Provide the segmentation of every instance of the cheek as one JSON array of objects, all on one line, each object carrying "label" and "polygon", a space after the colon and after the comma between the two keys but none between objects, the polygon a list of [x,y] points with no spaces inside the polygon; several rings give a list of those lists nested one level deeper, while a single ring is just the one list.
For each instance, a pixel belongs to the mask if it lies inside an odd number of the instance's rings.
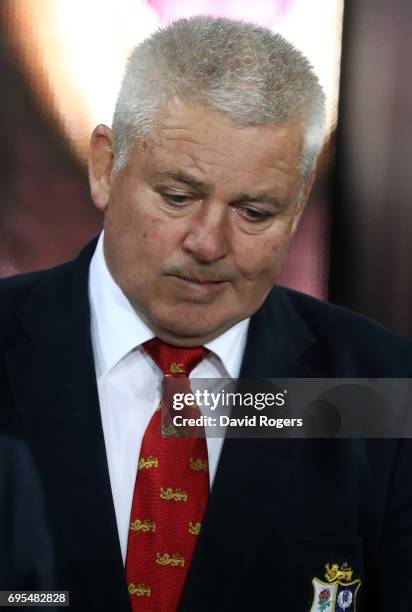
[{"label": "cheek", "polygon": [[171,252],[176,248],[173,242],[170,227],[165,223],[149,215],[140,215],[139,222],[129,233],[130,249],[133,259],[131,265],[139,269],[139,273],[145,276],[152,271],[161,268]]},{"label": "cheek", "polygon": [[287,252],[290,236],[290,232],[276,232],[276,235],[254,237],[249,247],[242,252],[240,267],[242,271],[242,276],[249,281],[259,282],[263,280],[269,283],[274,281],[281,265]]},{"label": "cheek", "polygon": [[138,234],[142,248],[146,249],[151,247],[155,250],[157,248],[161,248],[163,241],[163,235],[164,231],[163,224],[157,219],[148,214],[144,214],[140,216],[137,226],[136,236]]},{"label": "cheek", "polygon": [[141,219],[139,234],[141,238],[141,250],[146,254],[147,264],[151,267],[162,267],[169,258],[174,258],[181,248],[182,238],[182,229],[176,219],[174,222],[169,219],[159,218],[152,215],[143,215]]},{"label": "cheek", "polygon": [[105,217],[105,230],[112,238],[112,242],[121,246],[122,253],[126,260],[132,259],[136,260],[137,256],[151,255],[155,258],[157,253],[161,253],[170,233],[165,222],[147,209],[144,199],[131,198],[130,196],[116,199],[108,210]]}]

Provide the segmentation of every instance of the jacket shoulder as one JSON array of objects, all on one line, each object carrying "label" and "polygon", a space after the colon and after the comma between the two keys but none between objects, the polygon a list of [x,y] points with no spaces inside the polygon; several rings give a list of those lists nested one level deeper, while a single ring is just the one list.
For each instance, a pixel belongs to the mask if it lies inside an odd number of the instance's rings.
[{"label": "jacket shoulder", "polygon": [[332,369],[342,372],[363,372],[363,376],[412,376],[412,341],[389,330],[374,320],[345,308],[325,302],[308,295],[289,289],[281,288],[281,299],[290,303],[312,333],[318,339],[318,347],[322,346],[322,353]]},{"label": "jacket shoulder", "polygon": [[65,276],[73,266],[73,262],[68,262],[52,268],[43,270],[19,274],[12,276],[0,279],[0,320],[4,325],[4,321],[10,316],[13,315],[32,293],[50,281],[52,283]]}]

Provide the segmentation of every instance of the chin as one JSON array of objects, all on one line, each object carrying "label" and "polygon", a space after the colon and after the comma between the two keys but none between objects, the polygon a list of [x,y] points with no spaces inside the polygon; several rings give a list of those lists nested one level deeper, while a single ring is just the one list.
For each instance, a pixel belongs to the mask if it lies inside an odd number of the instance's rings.
[{"label": "chin", "polygon": [[164,337],[186,340],[199,338],[202,343],[218,336],[231,326],[231,323],[222,321],[213,318],[213,319],[199,313],[189,315],[182,312],[177,315],[161,316],[155,318],[155,326],[158,334],[162,333]]},{"label": "chin", "polygon": [[175,322],[165,321],[160,327],[164,332],[178,337],[187,338],[192,338],[215,337],[220,334],[219,328],[211,327],[200,323],[189,325],[183,321]]}]

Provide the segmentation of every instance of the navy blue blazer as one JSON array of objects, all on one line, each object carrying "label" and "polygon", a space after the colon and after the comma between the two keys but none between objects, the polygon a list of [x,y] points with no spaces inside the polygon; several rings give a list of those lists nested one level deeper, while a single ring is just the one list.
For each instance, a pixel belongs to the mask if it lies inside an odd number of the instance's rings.
[{"label": "navy blue blazer", "polygon": [[[351,568],[358,589],[356,611],[406,612],[412,610],[412,448],[410,440],[225,439],[200,538],[180,605],[183,612],[267,610],[302,612],[321,609],[311,581],[317,579],[326,583],[325,565]],[[110,486],[92,352],[88,290],[89,264],[96,242],[89,244],[76,260],[50,270],[17,276],[0,281],[0,431],[23,438],[31,449],[45,493],[57,557],[58,587],[71,592],[71,610],[129,612],[130,608]],[[240,377],[410,377],[412,370],[412,344],[363,317],[296,292],[276,286],[251,320]],[[351,606],[337,609],[354,610],[355,582]]]},{"label": "navy blue blazer", "polygon": [[54,562],[52,538],[48,525],[47,514],[39,478],[28,448],[23,441],[10,436],[0,436],[0,590],[24,590],[29,584],[32,589],[41,590],[53,587],[54,582],[53,569]]}]

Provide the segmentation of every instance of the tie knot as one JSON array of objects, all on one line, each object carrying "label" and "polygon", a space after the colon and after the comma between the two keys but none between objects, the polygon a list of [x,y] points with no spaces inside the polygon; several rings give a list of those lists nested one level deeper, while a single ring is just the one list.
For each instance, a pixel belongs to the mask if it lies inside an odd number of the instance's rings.
[{"label": "tie knot", "polygon": [[190,373],[203,358],[208,353],[208,349],[202,346],[192,347],[178,347],[167,343],[157,338],[153,338],[143,344],[143,347],[157,365],[162,371],[164,375],[170,377],[189,376]]}]

